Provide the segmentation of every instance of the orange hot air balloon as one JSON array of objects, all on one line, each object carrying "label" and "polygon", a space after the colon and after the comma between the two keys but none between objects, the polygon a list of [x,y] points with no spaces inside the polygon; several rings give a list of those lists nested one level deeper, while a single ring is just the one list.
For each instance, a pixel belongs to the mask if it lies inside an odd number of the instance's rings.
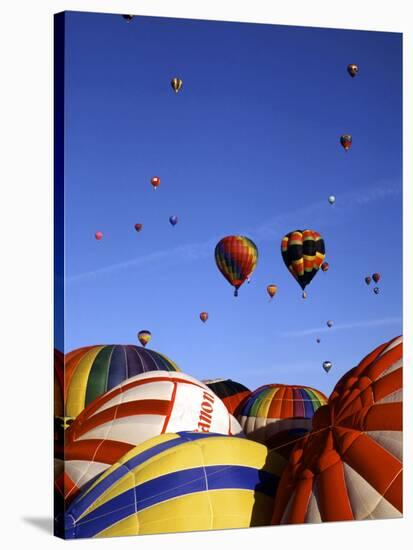
[{"label": "orange hot air balloon", "polygon": [[97,240],[101,240],[103,237],[103,233],[101,231],[97,231],[95,234],[95,239]]},{"label": "orange hot air balloon", "polygon": [[267,292],[272,300],[276,293],[278,288],[277,285],[273,284],[271,284],[267,286]]},{"label": "orange hot air balloon", "polygon": [[161,181],[159,177],[155,176],[151,178],[151,184],[153,187],[155,191],[158,186],[159,186]]},{"label": "orange hot air balloon", "polygon": [[204,324],[207,320],[209,316],[207,312],[201,312],[199,316],[202,322],[203,320]]}]

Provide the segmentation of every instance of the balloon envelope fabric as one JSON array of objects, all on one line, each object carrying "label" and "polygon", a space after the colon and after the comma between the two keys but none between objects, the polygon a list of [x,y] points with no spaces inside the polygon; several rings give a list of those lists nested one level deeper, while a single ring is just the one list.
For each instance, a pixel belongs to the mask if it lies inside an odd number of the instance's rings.
[{"label": "balloon envelope fabric", "polygon": [[184,432],[176,434],[165,434],[154,438],[133,449],[80,493],[68,510],[65,517],[65,538],[102,537],[247,527],[257,525],[268,525],[271,517],[273,502],[280,471],[278,457],[269,455],[266,447],[243,438],[223,435]]},{"label": "balloon envelope fabric", "polygon": [[244,401],[237,411],[237,417],[247,437],[265,444],[271,448],[280,448],[284,445],[291,451],[291,443],[300,438],[312,428],[312,418],[316,410],[327,402],[327,397],[321,392],[313,388],[302,386],[278,384],[268,384],[258,388]]},{"label": "balloon envelope fabric", "polygon": [[132,345],[103,345],[99,346],[89,346],[73,350],[65,356],[65,409],[67,417],[76,418],[83,409],[95,399],[130,377],[149,371],[181,371],[175,363],[160,353],[143,347]]},{"label": "balloon envelope fabric", "polygon": [[242,431],[240,426],[219,398],[203,383],[183,373],[154,371],[132,377],[94,401],[84,410],[66,431],[65,464],[65,498],[72,498],[82,486],[103,471],[136,445],[162,433],[189,430],[227,434],[236,434]]},{"label": "balloon envelope fabric", "polygon": [[320,408],[313,417],[313,430],[294,448],[278,489],[273,518],[273,524],[306,523],[315,523],[327,521],[397,518],[402,516],[402,339],[399,337],[377,348],[363,359],[358,366],[352,369],[338,382],[326,406]]},{"label": "balloon envelope fabric", "polygon": [[221,378],[216,379],[206,380],[203,381],[224,403],[231,414],[235,414],[237,408],[251,393],[251,391],[241,383],[229,379]]}]

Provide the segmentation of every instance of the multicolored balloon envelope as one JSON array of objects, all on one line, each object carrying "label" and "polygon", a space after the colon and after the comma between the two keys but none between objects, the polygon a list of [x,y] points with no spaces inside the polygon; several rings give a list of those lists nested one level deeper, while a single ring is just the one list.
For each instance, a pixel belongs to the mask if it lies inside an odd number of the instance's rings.
[{"label": "multicolored balloon envelope", "polygon": [[281,245],[281,252],[284,263],[303,290],[312,280],[323,263],[325,256],[325,247],[324,240],[318,232],[307,229],[305,230],[296,230],[285,235],[282,240]]},{"label": "multicolored balloon envelope", "polygon": [[289,463],[283,474],[278,490],[272,522],[276,524],[305,523],[316,523],[329,521],[396,518],[402,515],[402,339],[399,337],[378,347],[340,379],[330,397],[327,405],[318,409],[313,418],[313,431],[297,444],[291,455]]},{"label": "multicolored balloon envelope", "polygon": [[313,416],[316,410],[327,402],[327,398],[321,391],[305,386],[277,384],[269,384],[260,387],[254,391],[250,395],[237,410],[236,416],[248,438],[265,444],[272,449],[280,449],[285,447],[284,455],[289,453],[293,443],[311,429]]},{"label": "multicolored balloon envelope", "polygon": [[212,432],[232,435],[242,431],[236,419],[230,414],[222,401],[203,383],[181,372],[166,372],[154,371],[129,378],[94,401],[79,415],[66,432],[65,460],[65,494],[67,499],[73,497],[81,487],[103,471],[135,446],[159,434],[184,430],[194,430],[202,432]]},{"label": "multicolored balloon envelope", "polygon": [[139,341],[142,345],[144,348],[149,343],[152,337],[152,335],[150,331],[148,330],[142,330],[138,332],[137,337]]},{"label": "multicolored balloon envelope", "polygon": [[215,249],[215,260],[218,268],[222,274],[235,289],[234,296],[237,296],[239,287],[250,277],[256,266],[258,259],[258,250],[255,244],[249,238],[242,236],[227,236],[219,241]]},{"label": "multicolored balloon envelope", "polygon": [[274,503],[274,498],[280,473],[280,462],[277,456],[269,454],[265,446],[244,438],[191,432],[165,434],[154,438],[134,448],[80,493],[64,515],[65,538],[105,537],[218,529],[239,528],[269,524]]},{"label": "multicolored balloon envelope", "polygon": [[173,77],[171,81],[171,86],[173,90],[177,93],[180,91],[183,85],[183,80],[177,77]]},{"label": "multicolored balloon envelope", "polygon": [[352,144],[352,136],[348,134],[347,134],[340,136],[340,142],[343,148],[347,151],[349,150]]},{"label": "multicolored balloon envelope", "polygon": [[235,412],[240,405],[252,392],[247,387],[240,383],[230,379],[220,378],[207,380],[202,381],[224,402],[224,403],[231,414],[235,414]]},{"label": "multicolored balloon envelope", "polygon": [[180,371],[179,367],[167,357],[158,352],[133,345],[102,345],[98,346],[90,346],[76,349],[65,355],[65,416],[72,419],[78,416],[84,408],[97,398],[130,377],[149,371]]}]

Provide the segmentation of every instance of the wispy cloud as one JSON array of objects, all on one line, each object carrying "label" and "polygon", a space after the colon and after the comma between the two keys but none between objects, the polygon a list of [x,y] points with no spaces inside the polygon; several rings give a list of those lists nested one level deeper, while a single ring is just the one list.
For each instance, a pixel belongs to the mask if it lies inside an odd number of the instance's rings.
[{"label": "wispy cloud", "polygon": [[334,324],[332,328],[324,327],[318,327],[294,331],[279,332],[278,335],[285,337],[296,337],[312,335],[324,333],[332,330],[337,331],[350,330],[356,328],[368,328],[382,326],[393,325],[402,323],[402,317],[388,317],[386,318],[378,319]]},{"label": "wispy cloud", "polygon": [[[207,241],[199,243],[192,243],[154,252],[146,255],[133,258],[95,270],[74,275],[67,278],[67,283],[81,282],[92,280],[99,276],[108,274],[145,265],[168,261],[172,262],[193,261],[205,258],[211,255],[219,236],[215,236]],[[283,231],[286,222],[292,219],[303,220],[317,218],[323,220],[322,214],[326,207],[326,200],[321,200],[292,211],[282,212],[255,227],[244,228],[242,232],[250,237],[257,243],[274,239],[274,235]],[[353,209],[373,202],[401,195],[401,184],[383,182],[357,192],[340,193],[339,202],[335,207],[337,212],[345,213]],[[333,221],[324,220],[324,225]],[[337,217],[333,218],[337,221]]]}]

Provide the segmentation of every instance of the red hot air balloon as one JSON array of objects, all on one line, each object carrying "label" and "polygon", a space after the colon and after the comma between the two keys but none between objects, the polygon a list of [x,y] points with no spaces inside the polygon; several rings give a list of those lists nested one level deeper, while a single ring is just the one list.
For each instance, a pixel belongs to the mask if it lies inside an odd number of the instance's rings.
[{"label": "red hot air balloon", "polygon": [[218,269],[231,285],[235,287],[234,296],[238,296],[238,289],[251,275],[255,268],[258,260],[258,250],[255,244],[249,238],[242,236],[228,236],[220,240],[215,249],[215,259]]},{"label": "red hot air balloon", "polygon": [[347,151],[349,150],[352,144],[352,136],[348,134],[347,134],[340,136],[340,142],[343,148]]},{"label": "red hot air balloon", "polygon": [[329,263],[325,262],[321,265],[321,270],[324,272],[328,271],[329,267]]},{"label": "red hot air balloon", "polygon": [[136,231],[139,232],[141,231],[143,226],[141,225],[143,224],[137,223],[136,222],[135,226],[134,226]]},{"label": "red hot air balloon", "polygon": [[378,283],[380,281],[381,277],[382,276],[378,273],[374,273],[372,276],[373,279],[375,283]]},{"label": "red hot air balloon", "polygon": [[95,239],[97,240],[101,240],[103,237],[103,233],[101,231],[97,231],[95,234]]},{"label": "red hot air balloon", "polygon": [[159,186],[161,181],[159,177],[155,176],[151,178],[151,184],[153,187],[155,191],[158,186]]},{"label": "red hot air balloon", "polygon": [[201,320],[201,321],[205,323],[207,321],[208,317],[209,316],[207,312],[201,312],[199,316]]}]

